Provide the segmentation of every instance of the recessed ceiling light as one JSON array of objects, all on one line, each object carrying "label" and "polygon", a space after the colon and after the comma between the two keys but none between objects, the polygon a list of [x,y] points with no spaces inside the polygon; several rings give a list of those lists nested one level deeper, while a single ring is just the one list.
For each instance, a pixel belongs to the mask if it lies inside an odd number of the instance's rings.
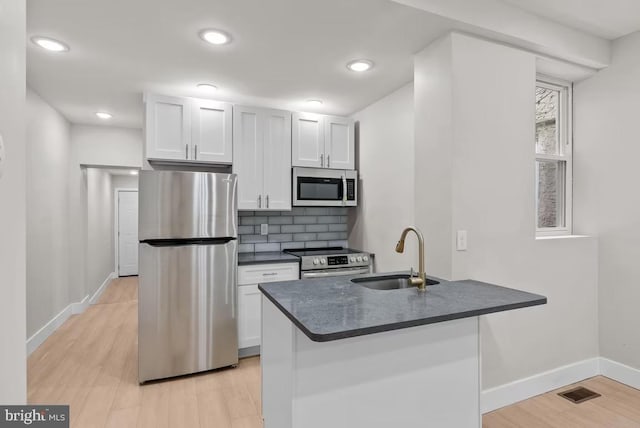
[{"label": "recessed ceiling light", "polygon": [[350,62],[347,64],[347,68],[352,71],[358,72],[362,72],[370,70],[373,66],[374,65],[372,61],[365,59],[358,59],[360,60],[355,60]]},{"label": "recessed ceiling light", "polygon": [[211,84],[205,83],[201,83],[197,85],[198,88],[204,91],[210,92],[214,92],[218,90],[217,86]]},{"label": "recessed ceiling light", "polygon": [[98,118],[105,120],[111,119],[113,117],[112,114],[111,114],[107,112],[97,112],[95,113]]},{"label": "recessed ceiling light", "polygon": [[59,41],[46,37],[39,36],[35,36],[31,38],[32,42],[40,47],[53,52],[64,52],[69,51],[69,47],[65,44]]},{"label": "recessed ceiling light", "polygon": [[133,170],[129,172],[131,173],[129,174],[136,176],[138,175],[138,171],[137,170]]},{"label": "recessed ceiling light", "polygon": [[212,29],[203,30],[199,33],[201,38],[205,41],[211,44],[217,45],[221,45],[226,44],[230,42],[231,38],[229,34],[220,30]]},{"label": "recessed ceiling light", "polygon": [[319,107],[323,105],[323,101],[318,99],[309,99],[311,100],[307,100],[307,105],[313,107]]}]

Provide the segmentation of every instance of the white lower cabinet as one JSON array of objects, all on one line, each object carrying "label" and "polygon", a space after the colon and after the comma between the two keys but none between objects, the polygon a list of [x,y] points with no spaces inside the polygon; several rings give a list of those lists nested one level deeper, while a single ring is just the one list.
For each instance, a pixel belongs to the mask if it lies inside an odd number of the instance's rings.
[{"label": "white lower cabinet", "polygon": [[261,293],[258,288],[257,284],[239,286],[238,291],[238,343],[240,349],[247,348],[260,345],[261,341]]},{"label": "white lower cabinet", "polygon": [[238,303],[237,307],[238,313],[238,343],[240,349],[244,349],[259,346],[261,342],[261,293],[258,288],[258,284],[263,283],[293,280],[299,279],[299,267],[298,263],[281,263],[277,264],[268,264],[246,265],[238,266]]}]

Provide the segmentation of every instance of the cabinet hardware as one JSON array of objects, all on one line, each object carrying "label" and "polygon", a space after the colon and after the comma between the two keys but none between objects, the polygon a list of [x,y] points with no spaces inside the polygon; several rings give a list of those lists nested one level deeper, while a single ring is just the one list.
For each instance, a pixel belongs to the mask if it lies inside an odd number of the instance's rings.
[{"label": "cabinet hardware", "polygon": [[321,154],[320,157],[321,163],[321,167],[324,167],[324,154]]},{"label": "cabinet hardware", "polygon": [[262,200],[262,195],[259,195],[258,198],[258,208],[261,208]]},{"label": "cabinet hardware", "polygon": [[197,160],[198,156],[198,146],[196,143],[195,148],[195,160]]},{"label": "cabinet hardware", "polygon": [[185,144],[185,159],[188,159],[189,158],[189,154],[187,153],[189,153],[188,144]]},{"label": "cabinet hardware", "polygon": [[266,195],[266,208],[269,208],[269,195]]},{"label": "cabinet hardware", "polygon": [[330,168],[330,156],[331,155],[327,154],[327,167]]}]

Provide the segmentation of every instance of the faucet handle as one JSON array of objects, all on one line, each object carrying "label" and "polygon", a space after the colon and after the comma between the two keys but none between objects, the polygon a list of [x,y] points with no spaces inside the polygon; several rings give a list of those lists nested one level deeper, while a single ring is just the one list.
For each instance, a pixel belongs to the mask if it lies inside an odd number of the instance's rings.
[{"label": "faucet handle", "polygon": [[414,270],[412,266],[410,269],[410,275],[411,279],[413,276],[414,278],[415,272]]}]

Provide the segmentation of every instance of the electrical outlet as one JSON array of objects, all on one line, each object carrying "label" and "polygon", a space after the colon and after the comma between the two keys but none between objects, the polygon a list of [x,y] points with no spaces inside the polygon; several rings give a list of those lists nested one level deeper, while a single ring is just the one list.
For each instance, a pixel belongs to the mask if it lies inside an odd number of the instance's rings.
[{"label": "electrical outlet", "polygon": [[459,251],[466,251],[467,249],[467,231],[465,230],[459,230],[458,232],[457,230],[456,241],[456,250]]},{"label": "electrical outlet", "polygon": [[1,134],[0,136],[0,178],[2,178],[3,173],[4,169],[5,159],[6,157],[4,144],[3,139]]},{"label": "electrical outlet", "polygon": [[268,224],[261,224],[261,235],[268,235]]}]

